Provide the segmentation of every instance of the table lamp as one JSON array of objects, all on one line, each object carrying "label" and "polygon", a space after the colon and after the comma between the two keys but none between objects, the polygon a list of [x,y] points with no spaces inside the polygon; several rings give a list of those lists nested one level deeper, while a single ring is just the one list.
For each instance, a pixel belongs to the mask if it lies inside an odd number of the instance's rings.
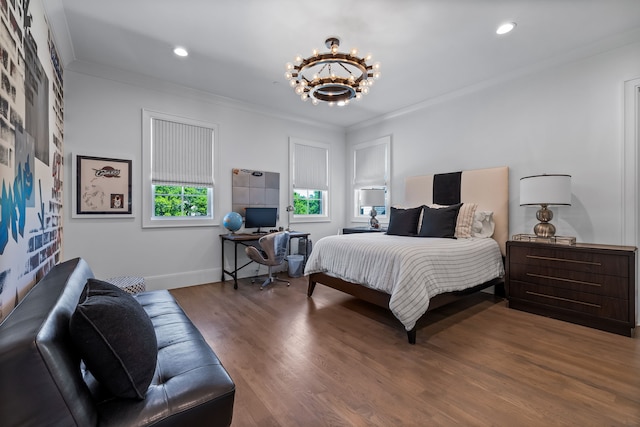
[{"label": "table lamp", "polygon": [[541,222],[534,226],[534,234],[539,237],[554,237],[556,231],[555,226],[549,222],[553,217],[552,211],[548,209],[548,205],[571,205],[571,176],[562,174],[544,174],[524,177],[520,179],[520,206],[533,205],[540,205],[541,207],[536,214],[536,218]]},{"label": "table lamp", "polygon": [[371,206],[370,215],[371,217],[369,222],[370,228],[375,229],[379,228],[379,223],[376,218],[377,212],[374,206],[385,206],[385,189],[360,189],[360,206]]}]

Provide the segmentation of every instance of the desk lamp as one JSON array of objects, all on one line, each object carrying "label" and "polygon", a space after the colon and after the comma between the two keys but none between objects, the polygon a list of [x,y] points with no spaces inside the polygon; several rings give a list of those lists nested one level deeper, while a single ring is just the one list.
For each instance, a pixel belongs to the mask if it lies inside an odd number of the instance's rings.
[{"label": "desk lamp", "polygon": [[369,221],[370,227],[371,229],[375,229],[379,228],[379,222],[376,218],[377,212],[374,206],[385,206],[385,189],[360,189],[360,206],[371,206],[370,215],[371,217]]},{"label": "desk lamp", "polygon": [[291,213],[294,209],[295,208],[291,205],[289,205],[286,207],[287,217],[287,226],[286,231],[290,231],[290,227]]},{"label": "desk lamp", "polygon": [[520,206],[533,205],[540,205],[541,207],[536,214],[536,218],[541,222],[534,226],[534,234],[539,237],[551,237],[555,236],[556,229],[554,225],[548,222],[554,217],[552,211],[548,209],[548,205],[571,205],[571,176],[562,174],[544,174],[524,177],[520,179]]}]

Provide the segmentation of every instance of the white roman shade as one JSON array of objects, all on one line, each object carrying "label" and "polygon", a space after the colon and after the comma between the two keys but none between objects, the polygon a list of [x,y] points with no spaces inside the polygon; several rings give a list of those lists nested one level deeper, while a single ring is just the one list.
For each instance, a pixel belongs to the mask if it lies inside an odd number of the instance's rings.
[{"label": "white roman shade", "polygon": [[209,128],[155,118],[152,118],[152,185],[163,185],[209,187],[214,187],[214,172],[213,168],[214,162],[214,130]]},{"label": "white roman shade", "polygon": [[293,188],[327,191],[329,187],[328,184],[328,148],[322,145],[308,145],[298,142],[292,143],[293,155]]},{"label": "white roman shade", "polygon": [[387,183],[389,161],[388,160],[388,143],[375,143],[373,144],[365,144],[360,146],[356,146],[354,150],[354,184],[359,187],[366,186],[385,186]]}]

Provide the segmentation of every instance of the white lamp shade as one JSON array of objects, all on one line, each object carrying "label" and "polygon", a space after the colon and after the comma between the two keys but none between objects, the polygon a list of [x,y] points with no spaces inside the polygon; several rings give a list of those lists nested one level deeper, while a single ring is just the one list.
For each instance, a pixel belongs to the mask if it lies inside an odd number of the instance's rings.
[{"label": "white lamp shade", "polygon": [[385,189],[360,189],[360,206],[385,206]]},{"label": "white lamp shade", "polygon": [[571,176],[560,174],[544,174],[542,175],[528,176],[520,179],[520,205],[571,205]]}]

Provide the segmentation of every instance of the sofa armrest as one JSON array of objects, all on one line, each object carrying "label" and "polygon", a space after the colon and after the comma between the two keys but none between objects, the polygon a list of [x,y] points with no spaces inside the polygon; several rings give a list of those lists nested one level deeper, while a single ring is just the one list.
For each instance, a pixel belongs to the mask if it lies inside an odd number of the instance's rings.
[{"label": "sofa armrest", "polygon": [[80,372],[80,358],[71,342],[68,324],[86,280],[94,276],[85,260],[76,258],[57,265],[39,282],[34,286],[0,325],[0,423],[4,426],[42,425],[57,426],[81,425],[86,426],[96,425],[97,420],[94,403]]}]

